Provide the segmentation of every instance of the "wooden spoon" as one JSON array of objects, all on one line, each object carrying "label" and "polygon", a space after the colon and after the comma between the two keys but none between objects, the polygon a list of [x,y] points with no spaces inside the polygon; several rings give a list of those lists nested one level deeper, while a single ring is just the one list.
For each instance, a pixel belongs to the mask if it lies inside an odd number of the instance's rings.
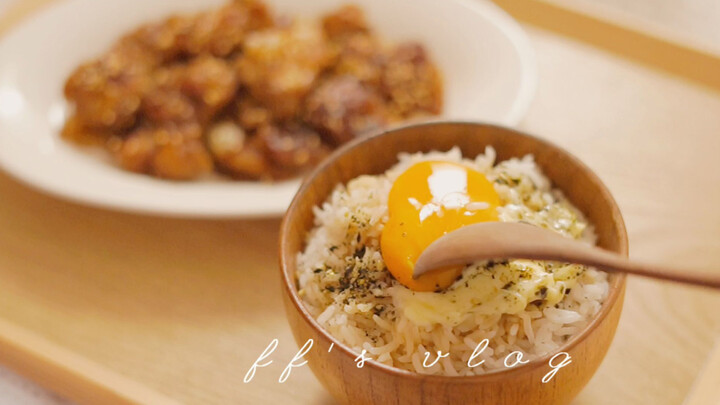
[{"label": "wooden spoon", "polygon": [[464,226],[437,239],[424,250],[416,261],[413,273],[413,278],[435,269],[456,265],[463,265],[481,260],[502,259],[521,259],[548,260],[588,265],[612,272],[620,272],[690,284],[720,289],[720,273],[708,274],[651,264],[643,264],[631,261],[622,256],[563,236],[557,233],[535,226],[523,223],[495,222],[486,222]]}]

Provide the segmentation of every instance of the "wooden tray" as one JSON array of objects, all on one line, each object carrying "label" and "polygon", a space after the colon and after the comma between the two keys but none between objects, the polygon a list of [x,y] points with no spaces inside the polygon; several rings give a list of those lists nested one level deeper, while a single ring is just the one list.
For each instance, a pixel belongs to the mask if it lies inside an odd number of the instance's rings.
[{"label": "wooden tray", "polygon": [[[297,369],[284,385],[276,382],[281,370],[297,349],[288,329],[282,308],[276,257],[277,220],[247,221],[206,221],[153,218],[87,208],[39,194],[0,173],[0,362],[81,404],[123,404],[334,403],[306,368]],[[717,154],[720,149],[720,96],[713,82],[656,64],[671,75],[632,63],[597,49],[604,46],[577,34],[586,44],[528,25],[529,35],[536,49],[541,78],[536,101],[521,128],[559,142],[586,162],[606,181],[623,210],[630,233],[633,256],[697,266],[720,263],[720,173],[717,169]],[[720,294],[635,278],[629,283],[624,314],[614,343],[599,372],[574,403],[583,405],[612,403],[674,405],[682,403],[708,356],[720,326],[715,309],[720,305]],[[250,384],[241,382],[248,368],[273,337],[281,340],[270,367],[261,370]],[[47,1],[30,0],[13,9],[0,24],[0,33]],[[512,8],[513,2],[499,1],[531,25],[553,26]],[[681,46],[706,62],[702,66],[713,66],[714,56]],[[553,10],[557,2],[536,2]]]}]

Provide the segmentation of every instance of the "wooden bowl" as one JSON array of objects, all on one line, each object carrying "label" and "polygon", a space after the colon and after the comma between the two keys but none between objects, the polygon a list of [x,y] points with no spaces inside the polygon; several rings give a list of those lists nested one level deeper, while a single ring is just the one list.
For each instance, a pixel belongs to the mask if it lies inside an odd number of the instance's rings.
[{"label": "wooden bowl", "polygon": [[[574,205],[580,209],[595,226],[599,246],[624,255],[628,253],[628,241],[623,219],[613,198],[597,176],[576,158],[551,143],[507,128],[473,123],[428,123],[399,128],[370,137],[356,140],[339,149],[309,176],[295,197],[282,223],[280,239],[280,260],[287,316],[296,340],[300,346],[312,338],[314,345],[305,358],[318,379],[339,402],[345,404],[552,404],[559,405],[569,403],[589,381],[604,357],[613,338],[622,309],[625,284],[625,275],[613,274],[609,276],[610,292],[600,312],[583,331],[571,338],[558,352],[564,351],[572,355],[572,363],[559,371],[549,383],[540,382],[549,369],[548,362],[554,353],[517,367],[469,377],[427,376],[370,361],[362,368],[356,367],[355,354],[322,328],[307,311],[297,293],[296,270],[296,256],[304,247],[305,237],[314,224],[312,208],[323,203],[337,184],[346,182],[362,174],[381,174],[396,163],[398,152],[428,152],[432,150],[447,150],[457,145],[466,157],[474,157],[483,152],[488,144],[495,148],[498,161],[533,153],[537,163],[557,188],[561,189]],[[333,351],[327,351],[334,342]]]}]

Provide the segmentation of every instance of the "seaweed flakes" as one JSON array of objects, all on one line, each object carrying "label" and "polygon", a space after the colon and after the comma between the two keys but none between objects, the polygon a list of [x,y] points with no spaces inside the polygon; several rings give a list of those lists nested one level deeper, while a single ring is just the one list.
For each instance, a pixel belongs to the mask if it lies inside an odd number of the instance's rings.
[{"label": "seaweed flakes", "polygon": [[339,288],[341,292],[346,292],[351,299],[366,297],[368,294],[372,294],[372,290],[377,286],[378,279],[377,281],[374,273],[360,263],[356,263],[353,265],[348,265],[344,271],[338,282]]},{"label": "seaweed flakes", "polygon": [[[358,259],[362,259],[366,251],[366,247],[367,246],[363,245],[353,253],[353,257]],[[358,237],[360,236],[358,233]]]},{"label": "seaweed flakes", "polygon": [[386,308],[385,305],[377,304],[379,305],[375,305],[375,306],[372,311],[373,311],[373,314],[379,316],[384,312]]}]

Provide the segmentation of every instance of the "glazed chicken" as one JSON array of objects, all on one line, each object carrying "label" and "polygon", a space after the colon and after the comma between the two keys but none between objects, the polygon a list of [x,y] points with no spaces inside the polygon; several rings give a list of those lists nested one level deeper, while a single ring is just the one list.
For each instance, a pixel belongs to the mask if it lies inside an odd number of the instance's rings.
[{"label": "glazed chicken", "polygon": [[271,181],[299,175],[315,165],[336,147],[354,138],[399,121],[440,113],[442,108],[442,83],[440,74],[423,47],[416,43],[385,44],[373,32],[360,8],[350,5],[324,16],[318,22],[277,17],[260,0],[234,0],[220,8],[192,15],[172,16],[162,21],[145,25],[119,39],[105,54],[78,67],[67,80],[63,93],[73,108],[62,132],[64,139],[81,145],[105,147],[122,169],[170,180],[194,180],[216,174],[238,179]]}]

